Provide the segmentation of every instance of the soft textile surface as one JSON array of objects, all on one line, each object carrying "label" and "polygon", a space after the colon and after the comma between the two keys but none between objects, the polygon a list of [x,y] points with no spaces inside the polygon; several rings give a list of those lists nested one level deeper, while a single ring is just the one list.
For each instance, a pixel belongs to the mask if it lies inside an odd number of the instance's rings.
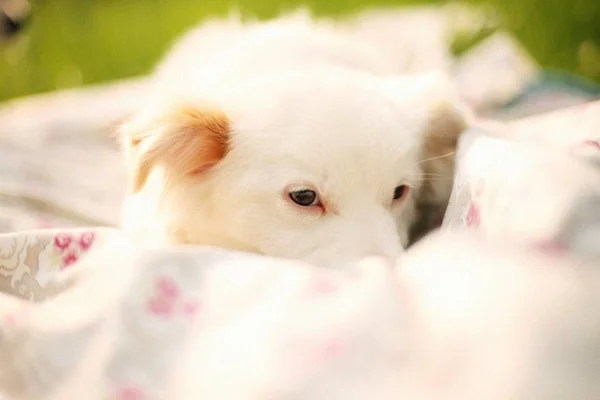
[{"label": "soft textile surface", "polygon": [[97,88],[88,88],[84,90],[44,95],[28,100],[19,101],[0,108],[0,233],[54,227],[71,227],[95,225],[115,225],[118,221],[119,209],[125,186],[125,177],[122,159],[114,139],[110,134],[111,126],[132,109],[143,91],[143,82],[133,81]]},{"label": "soft textile surface", "polygon": [[[486,130],[474,129],[464,134],[459,145],[459,162],[454,188],[447,211],[445,223],[449,226],[460,224],[478,227],[482,233],[490,236],[535,242],[552,243],[557,246],[569,246],[569,241],[573,238],[581,239],[597,233],[591,231],[600,218],[600,130],[600,101],[507,124],[490,123]],[[600,252],[600,245],[590,242],[590,251]]]},{"label": "soft textile surface", "polygon": [[135,248],[115,229],[40,231],[0,236],[0,385],[0,399],[220,399],[387,399],[592,400],[600,398],[600,239],[600,172],[597,128],[569,129],[575,114],[579,123],[596,124],[600,103],[582,109],[570,110],[529,121],[539,127],[552,120],[550,130],[517,134],[519,126],[494,124],[468,132],[460,142],[457,180],[442,231],[421,241],[391,266],[377,259],[327,270],[288,261],[200,248],[148,252]]},{"label": "soft textile surface", "polygon": [[[205,249],[136,253],[117,232],[97,231],[93,241],[105,242],[60,277],[61,294],[52,296],[57,286],[50,283],[50,296],[41,303],[30,303],[6,295],[0,302],[0,397],[12,399],[261,399],[491,399],[597,399],[600,394],[600,314],[596,308],[600,298],[600,269],[562,255],[455,234],[429,238],[401,258],[395,267],[373,259],[338,270],[326,270],[290,262]],[[1,239],[3,252],[16,242],[25,244],[2,262],[12,262],[18,277],[37,268],[39,285],[45,287],[43,271],[58,269],[72,245],[79,250],[91,232],[59,232]],[[11,287],[21,288],[23,284],[17,279]]]}]

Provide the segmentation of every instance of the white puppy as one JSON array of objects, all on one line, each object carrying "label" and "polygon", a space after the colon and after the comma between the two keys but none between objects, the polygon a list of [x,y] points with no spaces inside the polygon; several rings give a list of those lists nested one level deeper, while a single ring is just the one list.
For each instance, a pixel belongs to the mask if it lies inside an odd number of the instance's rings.
[{"label": "white puppy", "polygon": [[300,259],[320,265],[337,264],[374,254],[394,259],[409,242],[409,231],[417,218],[417,202],[443,204],[448,200],[453,173],[453,153],[458,135],[465,126],[465,114],[446,79],[438,73],[409,78],[396,75],[391,58],[370,43],[363,42],[350,31],[300,17],[246,25],[236,22],[209,24],[183,38],[154,74],[154,91],[148,94],[148,103],[121,128],[120,135],[130,172],[130,191],[125,203],[123,228],[143,244],[202,244],[283,257]]}]

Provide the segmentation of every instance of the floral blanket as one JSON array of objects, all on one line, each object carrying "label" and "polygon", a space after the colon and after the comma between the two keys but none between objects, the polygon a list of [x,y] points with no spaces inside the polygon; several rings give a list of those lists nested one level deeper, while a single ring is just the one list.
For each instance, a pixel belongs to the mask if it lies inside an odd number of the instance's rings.
[{"label": "floral blanket", "polygon": [[147,251],[133,247],[116,229],[74,229],[37,231],[0,235],[0,399],[31,400],[113,399],[118,400],[255,399],[350,400],[354,399],[591,400],[600,398],[600,148],[600,102],[508,124],[490,123],[466,133],[459,147],[457,180],[442,228],[408,250],[393,266],[375,258],[335,269],[324,269],[295,262],[205,248],[184,248]]}]

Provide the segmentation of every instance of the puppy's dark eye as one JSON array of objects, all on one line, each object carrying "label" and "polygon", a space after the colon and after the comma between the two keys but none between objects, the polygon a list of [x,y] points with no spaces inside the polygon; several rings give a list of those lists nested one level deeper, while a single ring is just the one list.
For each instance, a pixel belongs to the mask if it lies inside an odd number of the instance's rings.
[{"label": "puppy's dark eye", "polygon": [[317,205],[319,204],[319,200],[317,195],[315,191],[306,189],[307,190],[302,190],[290,192],[289,195],[290,199],[295,203],[301,206],[305,207]]},{"label": "puppy's dark eye", "polygon": [[394,191],[393,199],[396,200],[400,199],[404,197],[408,191],[408,186],[406,185],[399,185],[401,186],[397,186]]}]

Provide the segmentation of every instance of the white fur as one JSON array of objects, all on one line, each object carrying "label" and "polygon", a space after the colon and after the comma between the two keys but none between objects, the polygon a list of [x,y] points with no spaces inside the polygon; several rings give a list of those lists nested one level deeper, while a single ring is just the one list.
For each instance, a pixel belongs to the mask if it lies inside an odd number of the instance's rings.
[{"label": "white fur", "polygon": [[[432,121],[455,123],[463,117],[443,76],[403,77],[393,74],[396,68],[388,55],[360,42],[356,36],[326,23],[315,23],[303,15],[263,24],[216,23],[202,27],[184,38],[157,70],[155,90],[149,97],[149,102],[123,129],[122,134],[130,168],[139,162],[140,153],[128,149],[127,138],[131,130],[142,129],[166,108],[180,104],[216,108],[225,113],[231,123],[230,148],[226,156],[204,175],[178,180],[172,186],[165,182],[168,165],[156,164],[142,190],[127,197],[122,227],[144,244],[186,243],[213,245],[277,256],[300,259],[320,265],[337,264],[372,255],[395,258],[408,243],[408,232],[416,217],[415,207],[424,181],[423,171],[427,164],[421,160],[433,157],[425,151],[425,142],[436,135],[458,136],[457,127],[431,132]],[[289,199],[285,187],[301,188],[307,185],[318,190],[326,204],[324,215],[295,205]],[[452,174],[452,157],[448,156],[432,182],[432,200],[444,202],[448,199]],[[412,187],[406,199],[392,202],[394,188],[402,183]]]}]

